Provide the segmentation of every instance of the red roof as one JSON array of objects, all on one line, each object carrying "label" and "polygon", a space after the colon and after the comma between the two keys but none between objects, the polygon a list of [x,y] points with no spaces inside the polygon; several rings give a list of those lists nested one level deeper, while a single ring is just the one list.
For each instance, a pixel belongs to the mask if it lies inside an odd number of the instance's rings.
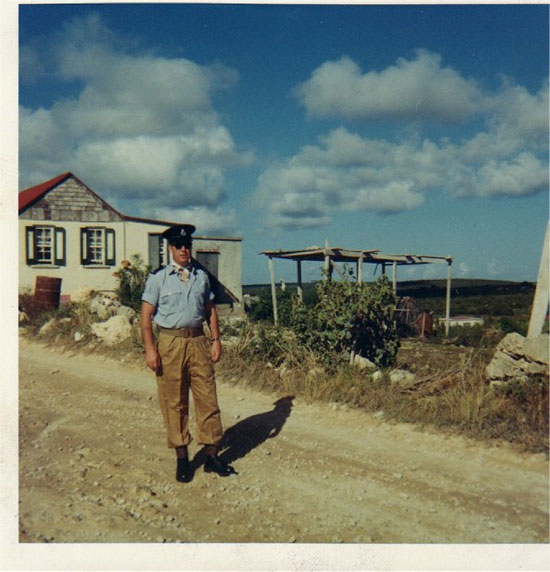
[{"label": "red roof", "polygon": [[38,200],[44,195],[51,190],[71,176],[73,176],[71,172],[66,172],[50,180],[33,187],[26,189],[19,193],[19,213]]}]

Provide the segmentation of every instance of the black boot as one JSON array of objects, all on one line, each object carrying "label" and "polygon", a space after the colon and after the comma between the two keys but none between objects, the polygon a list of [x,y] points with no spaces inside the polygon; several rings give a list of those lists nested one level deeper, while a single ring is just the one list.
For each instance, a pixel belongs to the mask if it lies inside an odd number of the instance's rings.
[{"label": "black boot", "polygon": [[232,474],[237,474],[233,467],[228,464],[216,455],[206,455],[205,459],[204,468],[204,472],[214,472],[221,476],[228,476]]},{"label": "black boot", "polygon": [[176,480],[179,482],[186,482],[184,483],[190,482],[193,478],[193,471],[188,458],[186,457],[184,458],[178,458],[177,461]]}]

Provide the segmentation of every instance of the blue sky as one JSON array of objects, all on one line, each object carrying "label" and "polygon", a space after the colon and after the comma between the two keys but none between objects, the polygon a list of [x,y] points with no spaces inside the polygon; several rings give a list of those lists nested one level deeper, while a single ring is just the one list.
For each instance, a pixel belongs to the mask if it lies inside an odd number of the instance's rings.
[{"label": "blue sky", "polygon": [[[199,233],[243,237],[243,284],[269,281],[263,250],[329,244],[346,248],[454,256],[453,276],[536,281],[548,211],[548,5],[383,5],[379,6],[323,5],[52,4],[19,6],[19,189],[23,189],[69,170],[125,214],[195,223]],[[400,280],[446,276],[441,265],[400,270]],[[294,280],[294,265],[277,261],[277,277]],[[305,280],[320,278],[319,268],[313,264],[304,268]]]}]

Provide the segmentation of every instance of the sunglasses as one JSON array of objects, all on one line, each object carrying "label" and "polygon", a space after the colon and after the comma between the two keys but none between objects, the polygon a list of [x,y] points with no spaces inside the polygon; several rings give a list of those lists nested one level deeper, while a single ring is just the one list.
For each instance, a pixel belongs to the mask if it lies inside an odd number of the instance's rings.
[{"label": "sunglasses", "polygon": [[170,242],[170,245],[176,247],[174,248],[179,249],[183,246],[187,248],[191,248],[192,246],[192,240],[191,240],[187,238],[176,238],[176,239]]}]

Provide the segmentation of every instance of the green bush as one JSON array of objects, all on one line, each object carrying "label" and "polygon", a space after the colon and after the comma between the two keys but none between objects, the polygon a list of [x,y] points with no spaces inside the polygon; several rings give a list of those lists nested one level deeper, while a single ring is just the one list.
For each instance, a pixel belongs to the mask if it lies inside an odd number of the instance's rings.
[{"label": "green bush", "polygon": [[[273,323],[273,307],[271,290],[263,290],[259,295],[259,300],[253,303],[248,313],[251,320],[257,322],[265,321]],[[292,309],[292,296],[288,290],[282,290],[278,289],[276,291],[278,318],[279,325],[288,327],[291,323]]]},{"label": "green bush", "polygon": [[357,354],[367,358],[380,367],[388,367],[394,363],[399,347],[399,341],[393,316],[396,299],[386,276],[381,276],[376,282],[359,284],[352,280],[334,281],[323,280],[317,284],[318,302],[314,307],[308,307],[295,298],[291,324],[299,340],[319,356],[326,366],[330,368],[348,360],[351,353]]},{"label": "green bush", "polygon": [[141,305],[141,298],[151,267],[145,264],[142,258],[137,254],[131,256],[131,261],[123,260],[121,266],[114,274],[118,283],[115,291],[119,298],[121,303],[139,312]]}]

